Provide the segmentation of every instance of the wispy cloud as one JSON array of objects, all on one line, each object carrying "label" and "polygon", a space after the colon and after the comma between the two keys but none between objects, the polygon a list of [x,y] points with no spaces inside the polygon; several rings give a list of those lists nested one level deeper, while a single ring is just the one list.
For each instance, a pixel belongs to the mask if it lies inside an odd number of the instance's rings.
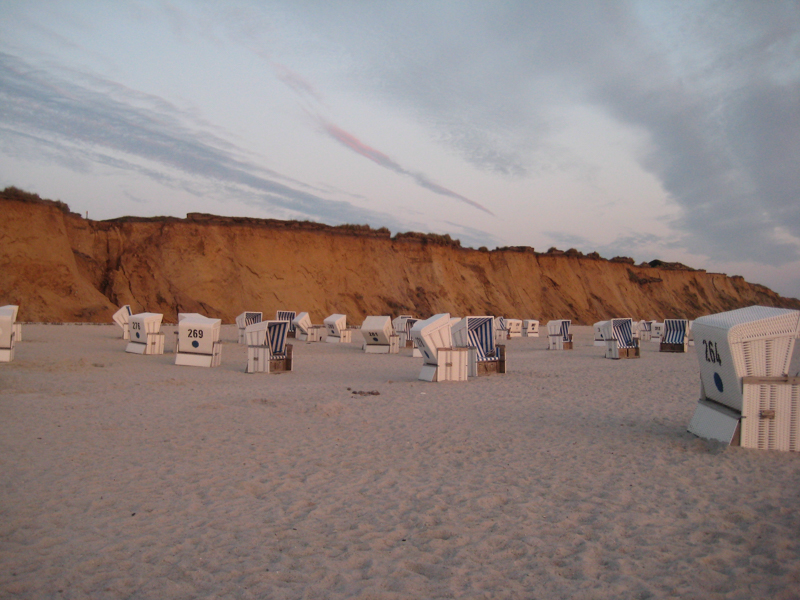
[{"label": "wispy cloud", "polygon": [[[433,181],[429,176],[419,172],[414,172],[403,167],[384,153],[364,143],[353,134],[324,118],[316,115],[316,119],[325,133],[343,146],[381,166],[400,175],[409,177],[414,180],[416,184],[436,194],[452,198],[478,209],[490,215],[495,216],[491,211],[484,206]],[[323,97],[308,80],[286,66],[274,61],[270,62],[277,78],[285,84],[304,100],[313,99],[321,106]],[[309,115],[315,111],[309,110]]]},{"label": "wispy cloud", "polygon": [[347,148],[383,167],[401,175],[410,177],[420,186],[437,194],[449,197],[474,207],[490,215],[495,216],[492,212],[482,205],[436,183],[423,174],[409,171],[381,152],[360,141],[357,137],[335,125],[320,118],[320,123],[324,131],[332,138]]},{"label": "wispy cloud", "polygon": [[357,207],[347,202],[325,198],[297,187],[313,188],[300,182],[295,186],[279,181],[288,179],[275,172],[240,158],[243,153],[227,141],[184,122],[185,118],[176,108],[162,98],[132,93],[131,102],[106,92],[115,86],[110,81],[103,91],[75,83],[78,79],[90,77],[74,77],[69,81],[32,66],[17,56],[0,53],[0,126],[8,137],[46,148],[51,159],[71,169],[86,170],[93,164],[102,164],[138,174],[166,185],[180,186],[190,190],[197,180],[216,183],[238,193],[243,200],[266,207],[277,207],[294,214],[333,223],[364,222],[401,229],[406,226],[391,215]]}]

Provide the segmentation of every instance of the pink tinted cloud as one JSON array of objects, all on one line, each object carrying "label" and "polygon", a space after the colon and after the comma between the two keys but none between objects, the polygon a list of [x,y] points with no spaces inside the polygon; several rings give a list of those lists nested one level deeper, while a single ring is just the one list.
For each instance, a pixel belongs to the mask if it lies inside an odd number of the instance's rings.
[{"label": "pink tinted cloud", "polygon": [[360,141],[356,136],[325,120],[320,119],[324,132],[344,146],[383,167],[402,175],[410,177],[415,180],[417,184],[435,193],[456,199],[487,213],[494,216],[492,212],[480,204],[434,182],[422,174],[409,171],[383,153]]}]

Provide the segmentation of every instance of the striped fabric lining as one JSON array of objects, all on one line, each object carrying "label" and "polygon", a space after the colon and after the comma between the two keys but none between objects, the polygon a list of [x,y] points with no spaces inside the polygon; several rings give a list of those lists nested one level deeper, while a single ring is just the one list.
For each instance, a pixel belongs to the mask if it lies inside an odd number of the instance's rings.
[{"label": "striped fabric lining", "polygon": [[680,319],[665,319],[664,324],[664,336],[662,339],[662,343],[673,344],[682,344],[684,343],[688,327],[688,320]]},{"label": "striped fabric lining", "polygon": [[286,339],[289,326],[289,322],[285,321],[268,322],[266,339],[269,349],[270,359],[278,359],[285,358],[286,352]]},{"label": "striped fabric lining", "polygon": [[623,349],[635,347],[632,334],[632,320],[627,318],[625,319],[613,319],[612,322],[613,337],[617,341],[618,347]]},{"label": "striped fabric lining", "polygon": [[564,320],[561,324],[560,333],[562,340],[566,342],[570,341],[569,335],[569,331],[571,323],[571,320]]},{"label": "striped fabric lining", "polygon": [[493,325],[494,320],[493,317],[478,317],[468,319],[468,330],[469,346],[477,348],[477,357],[478,361],[489,361],[498,360],[496,353]]},{"label": "striped fabric lining", "polygon": [[287,321],[290,323],[289,327],[289,331],[294,331],[294,327],[292,323],[296,316],[296,311],[282,311],[278,310],[276,316],[277,320],[282,321]]},{"label": "striped fabric lining", "polygon": [[262,320],[262,314],[259,312],[246,312],[245,314],[244,321],[245,327],[256,323],[260,323]]}]

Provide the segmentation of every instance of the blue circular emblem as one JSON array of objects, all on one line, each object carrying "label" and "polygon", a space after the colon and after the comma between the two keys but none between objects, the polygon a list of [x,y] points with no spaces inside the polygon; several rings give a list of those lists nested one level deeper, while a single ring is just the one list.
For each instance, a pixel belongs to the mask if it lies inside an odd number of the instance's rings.
[{"label": "blue circular emblem", "polygon": [[136,335],[137,340],[140,336],[139,332],[137,330]]},{"label": "blue circular emblem", "polygon": [[198,348],[199,346],[199,342],[195,340],[193,342],[192,340],[192,345],[194,348]]},{"label": "blue circular emblem", "polygon": [[714,375],[714,381],[715,385],[721,394],[723,391],[723,382],[719,374],[715,372]]}]

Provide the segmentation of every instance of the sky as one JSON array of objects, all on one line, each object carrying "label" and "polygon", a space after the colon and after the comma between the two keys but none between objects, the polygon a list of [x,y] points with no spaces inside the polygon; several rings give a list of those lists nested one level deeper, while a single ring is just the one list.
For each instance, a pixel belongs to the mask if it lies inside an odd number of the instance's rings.
[{"label": "sky", "polygon": [[470,247],[529,246],[633,257],[637,263],[659,259],[743,277],[787,296],[800,297],[800,2],[792,1],[493,1],[269,0],[187,1],[0,0],[0,183],[59,200],[92,219],[168,215],[182,217],[188,212],[371,225],[392,230],[446,233]]}]

